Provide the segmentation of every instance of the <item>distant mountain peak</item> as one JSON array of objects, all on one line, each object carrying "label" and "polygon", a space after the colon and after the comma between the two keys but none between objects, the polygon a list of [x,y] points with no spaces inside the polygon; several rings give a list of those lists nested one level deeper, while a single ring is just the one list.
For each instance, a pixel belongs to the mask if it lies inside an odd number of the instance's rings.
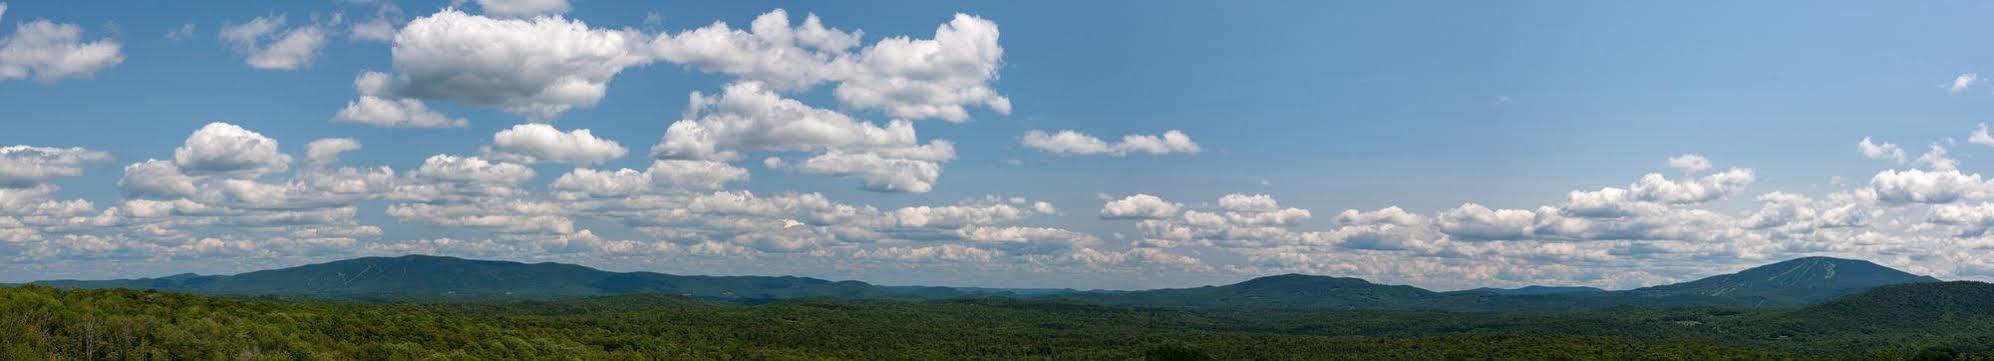
[{"label": "distant mountain peak", "polygon": [[1764,304],[1771,305],[1808,303],[1854,293],[1884,285],[1912,283],[1939,282],[1936,278],[1906,272],[1868,261],[1819,256],[1798,258],[1750,268],[1735,273],[1713,276],[1688,282],[1638,289],[1633,292],[1651,295],[1682,295],[1755,299]]}]

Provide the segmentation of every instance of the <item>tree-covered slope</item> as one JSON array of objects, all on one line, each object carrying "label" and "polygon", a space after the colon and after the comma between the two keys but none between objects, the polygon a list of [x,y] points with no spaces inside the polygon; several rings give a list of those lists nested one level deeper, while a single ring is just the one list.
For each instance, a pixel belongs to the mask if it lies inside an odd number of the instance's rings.
[{"label": "tree-covered slope", "polygon": [[1350,360],[1733,359],[1994,359],[1986,315],[1990,293],[1987,284],[1897,285],[1823,305],[1795,310],[1700,308],[1619,308],[1594,312],[1512,313],[1363,310],[1191,309],[1134,308],[1027,299],[964,299],[933,301],[862,301],[818,298],[745,305],[650,293],[577,299],[462,303],[354,303],[264,298],[231,298],[145,291],[0,287],[0,359],[251,359],[276,360],[545,359],[636,360],[761,359],[1002,359],[1140,359],[1150,356],[1187,356],[1208,359],[1346,359]]}]

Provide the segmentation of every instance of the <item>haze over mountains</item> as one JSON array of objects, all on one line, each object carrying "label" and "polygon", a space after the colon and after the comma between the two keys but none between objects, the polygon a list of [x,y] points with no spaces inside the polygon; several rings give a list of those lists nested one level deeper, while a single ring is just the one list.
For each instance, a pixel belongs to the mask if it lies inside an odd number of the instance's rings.
[{"label": "haze over mountains", "polygon": [[42,281],[34,284],[68,288],[127,288],[223,295],[265,295],[352,298],[440,298],[479,297],[554,298],[626,294],[668,294],[736,302],[817,297],[864,299],[934,299],[990,296],[1056,298],[1111,305],[1174,308],[1246,307],[1251,308],[1494,311],[1546,311],[1594,309],[1618,306],[1716,306],[1781,307],[1813,304],[1886,285],[1939,282],[1936,278],[1908,273],[1865,261],[1822,257],[1801,258],[1683,283],[1616,291],[1585,287],[1533,287],[1436,292],[1411,286],[1374,284],[1364,279],[1292,274],[1261,277],[1230,285],[1135,291],[1079,291],[1056,289],[1002,289],[872,285],[861,281],[831,281],[806,277],[722,276],[690,276],[643,272],[610,272],[573,264],[470,260],[450,257],[412,255],[399,257],[370,257],[224,276],[180,275],[158,278],[84,281],[78,280]]}]

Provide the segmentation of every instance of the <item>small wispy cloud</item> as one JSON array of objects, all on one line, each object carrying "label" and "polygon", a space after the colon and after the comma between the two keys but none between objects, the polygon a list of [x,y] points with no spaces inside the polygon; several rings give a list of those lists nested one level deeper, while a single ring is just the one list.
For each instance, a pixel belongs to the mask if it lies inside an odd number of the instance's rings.
[{"label": "small wispy cloud", "polygon": [[1945,85],[1945,87],[1949,93],[1958,93],[1967,89],[1978,82],[1978,73],[1965,73],[1959,75],[1949,84]]}]

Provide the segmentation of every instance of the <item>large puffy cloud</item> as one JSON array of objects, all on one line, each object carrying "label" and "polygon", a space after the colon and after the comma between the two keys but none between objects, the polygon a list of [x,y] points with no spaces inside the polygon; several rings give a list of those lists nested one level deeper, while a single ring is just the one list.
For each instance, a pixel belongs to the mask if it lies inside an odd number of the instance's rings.
[{"label": "large puffy cloud", "polygon": [[787,12],[780,8],[756,17],[748,30],[731,29],[724,21],[676,34],[659,35],[651,44],[659,57],[670,62],[687,65],[705,71],[725,74],[767,83],[778,89],[793,90],[803,89],[830,80],[843,78],[842,70],[833,63],[843,51],[857,45],[861,32],[851,32],[825,27],[816,15],[807,15],[801,25],[792,26]]},{"label": "large puffy cloud", "polygon": [[720,96],[708,96],[695,92],[691,97],[691,107],[687,118],[674,123],[651,153],[659,158],[730,161],[744,157],[743,152],[819,152],[793,166],[772,158],[769,163],[777,168],[791,168],[806,173],[838,177],[861,178],[863,190],[918,193],[931,191],[941,172],[941,163],[955,159],[953,143],[938,140],[918,145],[912,123],[897,120],[884,126],[857,120],[839,112],[811,107],[796,100],[781,97],[757,82],[730,84]]},{"label": "large puffy cloud", "polygon": [[246,23],[225,25],[218,35],[220,39],[231,43],[247,55],[245,63],[256,69],[275,70],[293,70],[309,67],[327,40],[327,31],[316,23],[283,30],[287,21],[284,15],[257,17]]},{"label": "large puffy cloud", "polygon": [[545,124],[521,124],[495,134],[489,150],[503,158],[527,162],[557,162],[584,165],[596,164],[620,158],[627,154],[627,150],[616,142],[595,137],[588,128],[564,132]]},{"label": "large puffy cloud", "polygon": [[536,120],[551,119],[570,109],[593,106],[602,99],[612,77],[627,67],[652,62],[646,35],[633,30],[595,29],[580,21],[551,16],[528,19],[500,19],[466,14],[452,8],[410,21],[394,38],[393,61],[397,73],[391,84],[395,94],[422,99],[440,99],[469,104],[492,106]]},{"label": "large puffy cloud", "polygon": [[925,193],[931,191],[941,175],[940,163],[955,158],[952,143],[941,141],[935,141],[926,146],[905,150],[887,150],[871,152],[858,152],[832,151],[809,158],[796,167],[805,173],[840,177],[856,177],[862,180],[862,189],[883,192]]},{"label": "large puffy cloud", "polygon": [[1132,153],[1142,153],[1156,155],[1175,153],[1197,154],[1202,148],[1181,131],[1174,130],[1166,131],[1162,136],[1126,134],[1118,143],[1109,143],[1098,138],[1071,130],[1063,130],[1056,133],[1049,133],[1039,130],[1030,130],[1022,139],[1022,144],[1028,147],[1055,154],[1069,154],[1088,155],[1103,154],[1117,156],[1122,156]]},{"label": "large puffy cloud", "polygon": [[1693,153],[1669,158],[1669,165],[1682,171],[1689,179],[1672,180],[1659,173],[1649,173],[1625,188],[1605,187],[1595,191],[1573,191],[1568,193],[1566,202],[1556,210],[1559,215],[1587,218],[1613,218],[1651,216],[1665,213],[1671,206],[1697,204],[1724,198],[1738,193],[1755,181],[1755,175],[1751,169],[1735,168],[1699,177],[1694,176],[1710,168],[1709,160]]},{"label": "large puffy cloud", "polygon": [[756,81],[729,84],[720,95],[710,96],[697,92],[691,94],[688,117],[673,124],[658,145],[652,149],[653,155],[663,158],[732,160],[740,157],[738,151],[816,151],[911,147],[916,145],[915,131],[911,123],[899,121],[882,126],[858,120],[839,112],[811,107],[796,100],[781,97]]},{"label": "large puffy cloud", "polygon": [[82,166],[88,163],[102,162],[111,159],[110,153],[77,147],[65,148],[41,147],[14,145],[0,148],[0,188],[14,188],[31,186],[56,178],[82,175]]},{"label": "large puffy cloud", "polygon": [[967,14],[956,14],[950,22],[937,27],[933,39],[887,38],[865,48],[852,57],[850,75],[836,87],[834,94],[846,106],[863,109],[879,109],[891,116],[910,119],[935,118],[959,122],[969,119],[965,106],[981,105],[1006,115],[1012,110],[1010,100],[989,86],[997,77],[1003,55],[997,23]]},{"label": "large puffy cloud", "polygon": [[1471,240],[1513,240],[1530,238],[1536,225],[1537,215],[1534,211],[1517,209],[1492,209],[1482,205],[1473,203],[1467,203],[1460,206],[1441,213],[1435,218],[1438,229],[1456,239]]},{"label": "large puffy cloud", "polygon": [[174,150],[174,165],[190,174],[211,174],[254,175],[284,171],[292,159],[289,155],[281,153],[278,148],[278,141],[229,123],[210,123],[191,134],[182,146]]},{"label": "large puffy cloud", "polygon": [[1695,179],[1675,181],[1654,173],[1648,174],[1628,188],[1634,197],[1646,201],[1677,204],[1698,203],[1719,199],[1739,192],[1755,181],[1753,170],[1735,168]]},{"label": "large puffy cloud", "polygon": [[778,9],[755,18],[748,30],[733,29],[722,23],[655,38],[651,45],[657,57],[710,72],[727,74],[750,80],[764,82],[783,90],[800,90],[825,82],[837,82],[834,95],[846,108],[875,109],[898,119],[941,119],[956,122],[969,120],[967,106],[983,106],[1007,115],[1011,109],[1010,100],[989,86],[997,77],[1003,54],[996,23],[966,14],[956,14],[950,22],[938,26],[933,38],[888,37],[856,51],[847,50],[857,45],[862,32],[828,28],[814,15],[806,16],[801,25],[792,25],[787,12]]},{"label": "large puffy cloud", "polygon": [[422,100],[410,98],[396,98],[392,93],[392,80],[388,74],[377,72],[364,72],[355,79],[355,88],[360,96],[335,114],[332,121],[391,128],[430,128],[467,127],[469,121],[462,118],[452,118],[445,114],[431,109]]},{"label": "large puffy cloud", "polygon": [[74,24],[55,23],[47,20],[36,20],[18,24],[13,33],[0,37],[0,80],[31,78],[41,82],[52,82],[64,79],[90,77],[99,71],[121,63],[125,59],[120,43],[113,40],[82,41],[82,28]]},{"label": "large puffy cloud", "polygon": [[1872,177],[1869,189],[1879,201],[1894,203],[1951,203],[1962,199],[1982,197],[1988,193],[1989,184],[1983,180],[1979,174],[1964,174],[1956,170],[1944,170],[1928,171],[1913,169],[1904,171],[1886,170],[1878,173]]}]

